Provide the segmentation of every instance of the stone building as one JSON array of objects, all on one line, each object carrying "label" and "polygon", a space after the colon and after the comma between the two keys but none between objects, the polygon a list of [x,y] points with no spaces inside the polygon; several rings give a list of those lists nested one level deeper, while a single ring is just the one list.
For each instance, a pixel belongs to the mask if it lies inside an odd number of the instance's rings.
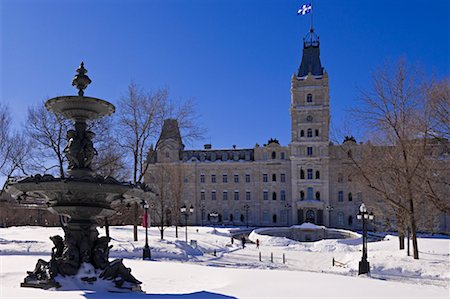
[{"label": "stone building", "polygon": [[[356,215],[363,199],[373,195],[360,189],[352,176],[350,155],[359,151],[362,146],[352,138],[346,139],[342,145],[334,145],[329,141],[330,121],[330,103],[328,74],[322,66],[320,58],[320,45],[318,37],[311,31],[304,40],[302,60],[299,69],[291,78],[291,102],[290,106],[291,128],[291,143],[283,147],[276,139],[270,139],[267,144],[243,149],[239,148],[215,149],[209,144],[198,150],[185,150],[176,120],[170,119],[165,121],[161,135],[154,150],[150,151],[148,158],[149,165],[145,179],[147,183],[151,184],[158,180],[155,176],[160,165],[170,165],[183,169],[183,186],[179,197],[181,202],[174,206],[167,205],[167,209],[178,210],[181,203],[194,208],[194,214],[188,218],[188,223],[200,225],[217,223],[225,225],[282,226],[299,224],[306,222],[335,227],[354,229],[360,228],[360,222],[356,220]],[[166,220],[171,224],[176,217],[172,210]],[[218,218],[211,219],[211,212],[218,213]],[[448,217],[445,217],[443,227],[448,227]]]}]

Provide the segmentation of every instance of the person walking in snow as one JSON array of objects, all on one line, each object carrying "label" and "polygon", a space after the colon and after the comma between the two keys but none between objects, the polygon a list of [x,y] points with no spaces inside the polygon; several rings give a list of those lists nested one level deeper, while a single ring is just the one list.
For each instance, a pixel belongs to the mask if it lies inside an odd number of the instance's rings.
[{"label": "person walking in snow", "polygon": [[260,242],[258,238],[256,241],[256,248],[259,249]]},{"label": "person walking in snow", "polygon": [[246,240],[245,241],[245,236],[242,236],[242,240],[241,238],[242,242],[242,248],[244,249],[245,248],[245,244]]}]

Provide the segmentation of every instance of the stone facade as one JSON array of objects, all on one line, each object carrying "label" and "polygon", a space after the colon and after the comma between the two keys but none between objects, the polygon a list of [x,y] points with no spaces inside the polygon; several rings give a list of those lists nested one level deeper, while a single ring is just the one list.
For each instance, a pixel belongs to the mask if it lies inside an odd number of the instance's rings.
[{"label": "stone facade", "polygon": [[[150,151],[148,161],[150,162],[145,182],[152,182],[151,176],[161,164],[171,164],[184,169],[183,188],[181,199],[182,203],[194,207],[194,216],[189,218],[189,224],[210,225],[216,222],[226,225],[277,226],[300,224],[307,222],[339,228],[360,229],[360,221],[356,221],[356,215],[363,200],[374,194],[362,191],[352,176],[352,171],[350,155],[357,155],[363,146],[352,139],[346,140],[343,145],[334,145],[329,141],[330,125],[330,103],[328,74],[321,65],[319,43],[317,39],[304,43],[302,62],[298,72],[291,77],[291,103],[290,107],[291,127],[291,143],[287,146],[281,146],[277,140],[271,139],[266,145],[243,149],[213,149],[208,143],[203,150],[184,150],[178,127],[175,120],[166,120],[159,140],[155,149]],[[445,230],[450,224],[448,217],[444,217],[440,226]],[[213,219],[208,215],[212,212],[218,213],[218,219]]]}]

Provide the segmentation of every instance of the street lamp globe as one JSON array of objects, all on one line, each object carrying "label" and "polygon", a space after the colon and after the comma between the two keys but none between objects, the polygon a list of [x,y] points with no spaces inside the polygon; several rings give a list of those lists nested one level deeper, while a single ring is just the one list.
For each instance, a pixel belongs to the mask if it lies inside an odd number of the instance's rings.
[{"label": "street lamp globe", "polygon": [[194,208],[191,204],[189,211],[191,215],[194,211]]},{"label": "street lamp globe", "polygon": [[366,213],[367,211],[367,209],[364,203],[362,203],[359,209],[361,213]]},{"label": "street lamp globe", "polygon": [[180,209],[181,213],[185,213],[187,209],[186,206],[187,205],[183,205]]}]

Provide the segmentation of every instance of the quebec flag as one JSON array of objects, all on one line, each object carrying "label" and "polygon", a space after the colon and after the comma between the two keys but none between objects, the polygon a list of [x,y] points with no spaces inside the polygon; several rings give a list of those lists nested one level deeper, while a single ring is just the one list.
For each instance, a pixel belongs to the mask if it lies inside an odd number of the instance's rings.
[{"label": "quebec flag", "polygon": [[298,10],[297,14],[299,15],[302,14],[300,15],[305,15],[311,12],[312,8],[312,4],[310,2],[309,4],[305,4],[301,6]]}]

